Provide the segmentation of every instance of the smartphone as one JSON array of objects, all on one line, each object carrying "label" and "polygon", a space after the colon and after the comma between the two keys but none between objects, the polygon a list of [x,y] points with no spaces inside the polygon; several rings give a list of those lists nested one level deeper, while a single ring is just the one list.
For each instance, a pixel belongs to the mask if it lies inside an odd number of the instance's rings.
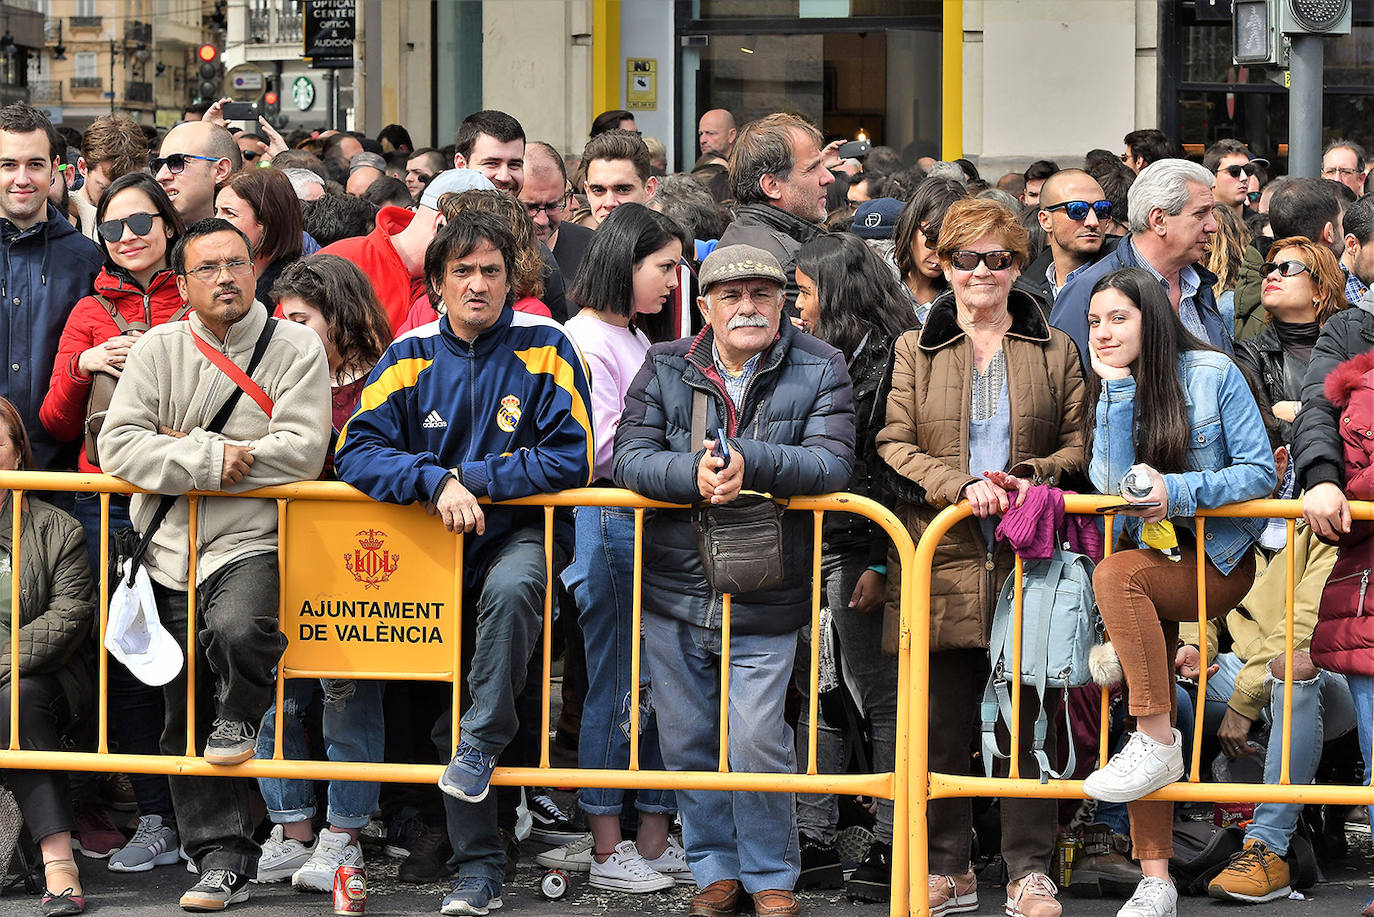
[{"label": "smartphone", "polygon": [[256,122],[261,112],[258,103],[228,102],[222,106],[223,117],[228,121],[245,121]]},{"label": "smartphone", "polygon": [[1158,501],[1147,501],[1135,503],[1124,502],[1101,507],[1097,512],[1106,513],[1110,513],[1122,510],[1150,508],[1156,508],[1162,504]]},{"label": "smartphone", "polygon": [[871,145],[868,141],[858,140],[853,140],[845,143],[840,146],[838,150],[839,159],[862,158],[871,150]]},{"label": "smartphone", "polygon": [[715,449],[715,455],[723,460],[726,465],[730,464],[731,456],[729,447],[725,432],[722,428],[717,428],[716,432]]}]

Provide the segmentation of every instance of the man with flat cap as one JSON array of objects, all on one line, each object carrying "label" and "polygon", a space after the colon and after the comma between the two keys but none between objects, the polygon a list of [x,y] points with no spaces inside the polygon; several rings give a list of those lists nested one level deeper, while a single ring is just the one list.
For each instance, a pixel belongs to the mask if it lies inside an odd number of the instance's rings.
[{"label": "man with flat cap", "polygon": [[[783,320],[784,273],[772,253],[743,244],[718,247],[701,265],[699,305],[708,325],[696,336],[653,346],[629,391],[615,441],[614,482],[653,499],[718,507],[734,503],[744,493],[765,493],[780,498],[842,490],[850,480],[855,432],[851,385],[842,354]],[[656,512],[645,522],[642,623],[663,756],[667,769],[714,771],[718,765],[722,595],[707,580],[689,510]],[[810,621],[812,546],[811,519],[786,513],[781,540],[783,576],[777,585],[731,596],[728,751],[730,771],[777,773],[795,771],[793,733],[783,714],[800,629]],[[677,790],[687,858],[700,889],[689,913],[705,917],[736,912],[751,895],[756,913],[768,917],[800,913],[793,891],[800,867],[793,796],[785,793]],[[727,448],[715,442],[722,430]]]}]

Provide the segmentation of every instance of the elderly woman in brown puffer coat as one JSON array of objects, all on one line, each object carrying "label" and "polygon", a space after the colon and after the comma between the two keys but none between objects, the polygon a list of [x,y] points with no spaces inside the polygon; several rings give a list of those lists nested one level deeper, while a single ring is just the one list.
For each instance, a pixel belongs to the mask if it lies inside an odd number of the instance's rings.
[{"label": "elderly woman in brown puffer coat", "polygon": [[[953,202],[942,223],[936,251],[952,289],[936,298],[923,329],[904,334],[895,344],[885,424],[877,438],[878,455],[895,473],[896,511],[917,541],[939,510],[966,498],[976,517],[956,525],[933,556],[930,619],[930,770],[966,775],[978,700],[988,673],[988,636],[998,591],[1014,564],[1011,550],[993,539],[997,517],[1032,484],[1055,484],[1085,468],[1082,426],[1085,385],[1077,349],[1067,334],[1052,328],[1034,296],[1011,287],[1027,259],[1027,232],[1003,206],[987,199]],[[1048,871],[1055,838],[1055,799],[1002,799],[1002,853],[1008,869],[1006,913],[1010,917],[1058,917],[1061,911]],[[934,916],[977,908],[977,881],[970,867],[971,802],[963,798],[932,800],[928,808],[930,905]],[[1022,701],[1021,773],[1037,773],[1029,741],[1038,707],[1033,696]],[[895,652],[897,627],[895,557],[889,560],[889,601],[885,648]],[[1046,748],[1056,748],[1052,719]]]},{"label": "elderly woman in brown puffer coat", "polygon": [[[19,680],[20,748],[28,750],[58,750],[84,712],[88,713],[95,699],[95,676],[89,636],[95,609],[92,581],[82,526],[74,518],[42,500],[25,495],[21,509],[20,552]],[[31,834],[43,852],[46,886],[41,903],[43,915],[77,914],[84,910],[84,898],[72,852],[72,816],[65,772],[9,770],[5,774]],[[12,656],[12,493],[3,490],[0,500],[0,741],[8,744],[14,663]],[[10,401],[0,398],[0,470],[32,468],[33,456],[21,418]]]}]

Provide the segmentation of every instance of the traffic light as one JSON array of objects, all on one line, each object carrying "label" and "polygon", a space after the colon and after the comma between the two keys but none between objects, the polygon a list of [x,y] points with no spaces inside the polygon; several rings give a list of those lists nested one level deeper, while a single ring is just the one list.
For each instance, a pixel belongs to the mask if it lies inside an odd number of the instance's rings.
[{"label": "traffic light", "polygon": [[200,46],[197,52],[197,57],[200,62],[198,69],[199,81],[197,87],[198,97],[201,102],[214,102],[221,97],[223,86],[219,56],[219,50],[215,45],[206,43]]},{"label": "traffic light", "polygon": [[1279,0],[1280,9],[1279,22],[1280,31],[1286,35],[1301,34],[1315,34],[1325,36],[1343,35],[1351,33],[1352,13],[1352,0]]},{"label": "traffic light", "polygon": [[265,80],[265,89],[263,97],[263,112],[269,123],[276,125],[280,115],[281,106],[279,93],[277,89],[277,80],[269,75]]},{"label": "traffic light", "polygon": [[1332,36],[1349,34],[1351,30],[1352,0],[1232,0],[1234,35],[1234,59],[1237,64],[1269,64],[1287,68],[1289,58],[1288,37],[1296,35]]}]

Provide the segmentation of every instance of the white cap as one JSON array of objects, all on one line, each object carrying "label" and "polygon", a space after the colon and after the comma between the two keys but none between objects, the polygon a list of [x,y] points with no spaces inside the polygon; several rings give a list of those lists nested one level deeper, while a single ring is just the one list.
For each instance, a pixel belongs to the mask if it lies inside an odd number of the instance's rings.
[{"label": "white cap", "polygon": [[140,566],[132,586],[126,581],[129,561],[125,561],[118,587],[110,600],[108,624],[104,644],[106,649],[145,685],[161,686],[173,681],[182,670],[184,659],[182,648],[160,622],[151,586],[145,570]]},{"label": "white cap", "polygon": [[440,197],[445,193],[472,190],[492,190],[496,187],[482,172],[470,169],[452,169],[436,174],[423,191],[419,205],[438,211]]}]

